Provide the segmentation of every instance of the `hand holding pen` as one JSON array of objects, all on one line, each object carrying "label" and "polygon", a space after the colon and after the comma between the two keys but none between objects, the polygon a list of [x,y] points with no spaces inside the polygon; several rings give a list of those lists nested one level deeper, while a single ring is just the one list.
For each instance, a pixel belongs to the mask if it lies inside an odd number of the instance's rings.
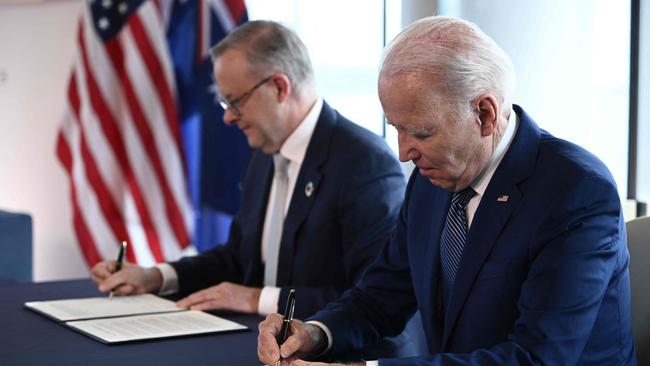
[{"label": "hand holding pen", "polygon": [[160,290],[162,283],[162,275],[160,271],[157,267],[144,267],[133,264],[127,262],[125,257],[127,249],[127,243],[123,243],[117,261],[112,260],[108,260],[97,263],[91,270],[91,278],[101,292],[113,292],[113,295],[117,296],[148,293],[154,293]]},{"label": "hand holding pen", "polygon": [[270,314],[258,325],[258,357],[261,363],[276,366],[281,364],[283,359],[301,364],[297,357],[311,357],[322,354],[327,351],[328,344],[328,340],[324,330],[315,324],[303,322],[293,318],[295,307],[295,290],[291,289],[289,294],[284,315],[276,314]]},{"label": "hand holding pen", "polygon": [[[280,346],[287,340],[292,322],[295,309],[295,289],[291,289],[288,295],[287,303],[285,309],[281,331],[278,338],[278,345]],[[282,360],[280,359],[276,361],[275,366],[280,366]]]},{"label": "hand holding pen", "polygon": [[[126,250],[127,242],[124,240],[121,244],[120,250],[118,256],[115,267],[115,269],[113,273],[117,272],[121,270],[123,265],[125,252]],[[114,291],[118,286],[116,288],[112,289],[109,293],[109,299],[113,299]]]}]

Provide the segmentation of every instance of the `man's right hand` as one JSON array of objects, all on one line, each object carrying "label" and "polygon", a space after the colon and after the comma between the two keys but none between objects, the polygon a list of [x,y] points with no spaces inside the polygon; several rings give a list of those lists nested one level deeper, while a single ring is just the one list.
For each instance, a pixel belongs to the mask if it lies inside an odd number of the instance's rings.
[{"label": "man's right hand", "polygon": [[121,271],[115,272],[116,265],[116,261],[104,261],[95,265],[91,271],[93,281],[98,287],[100,291],[105,292],[113,291],[114,295],[120,295],[139,294],[152,292],[156,292],[162,287],[162,275],[159,269],[155,267],[149,268],[145,268],[127,263],[123,263]]},{"label": "man's right hand", "polygon": [[258,347],[258,356],[260,361],[265,364],[274,365],[279,359],[294,359],[298,357],[317,354],[325,348],[326,337],[321,329],[312,324],[307,324],[295,319],[291,323],[290,335],[284,343],[280,346],[278,345],[277,338],[281,331],[283,320],[282,314],[269,314],[264,321],[259,324]]}]

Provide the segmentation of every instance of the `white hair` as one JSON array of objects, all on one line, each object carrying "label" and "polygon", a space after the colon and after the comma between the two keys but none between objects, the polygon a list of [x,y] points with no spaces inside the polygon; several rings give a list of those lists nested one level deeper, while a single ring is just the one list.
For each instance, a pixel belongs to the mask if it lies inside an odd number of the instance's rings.
[{"label": "white hair", "polygon": [[493,94],[501,104],[503,113],[509,113],[511,100],[515,85],[515,72],[510,58],[496,43],[473,23],[449,17],[434,16],[421,19],[407,27],[386,47],[382,62],[381,75],[403,72],[415,72],[432,76],[436,83],[436,87],[460,107],[467,109],[471,108],[470,103],[473,99],[483,93]]}]

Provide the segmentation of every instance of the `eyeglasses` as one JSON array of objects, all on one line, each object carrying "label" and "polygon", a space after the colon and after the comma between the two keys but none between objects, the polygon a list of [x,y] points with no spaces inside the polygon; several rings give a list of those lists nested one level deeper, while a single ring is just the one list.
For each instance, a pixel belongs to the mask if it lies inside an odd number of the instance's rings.
[{"label": "eyeglasses", "polygon": [[242,114],[239,108],[255,90],[265,83],[271,79],[273,75],[272,75],[265,78],[256,84],[251,88],[239,96],[233,99],[229,100],[224,97],[220,97],[218,101],[220,105],[224,111],[231,110],[236,116],[241,116]]}]

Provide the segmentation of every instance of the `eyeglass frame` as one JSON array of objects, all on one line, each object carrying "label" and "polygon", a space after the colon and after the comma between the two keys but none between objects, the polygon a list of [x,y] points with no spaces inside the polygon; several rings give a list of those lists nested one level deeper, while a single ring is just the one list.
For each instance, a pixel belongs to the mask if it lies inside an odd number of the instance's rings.
[{"label": "eyeglass frame", "polygon": [[235,115],[240,116],[242,115],[241,111],[238,106],[244,104],[247,98],[251,96],[254,91],[267,82],[275,75],[271,75],[263,79],[248,90],[237,97],[230,100],[223,96],[220,96],[218,100],[219,105],[226,111],[230,109]]}]

